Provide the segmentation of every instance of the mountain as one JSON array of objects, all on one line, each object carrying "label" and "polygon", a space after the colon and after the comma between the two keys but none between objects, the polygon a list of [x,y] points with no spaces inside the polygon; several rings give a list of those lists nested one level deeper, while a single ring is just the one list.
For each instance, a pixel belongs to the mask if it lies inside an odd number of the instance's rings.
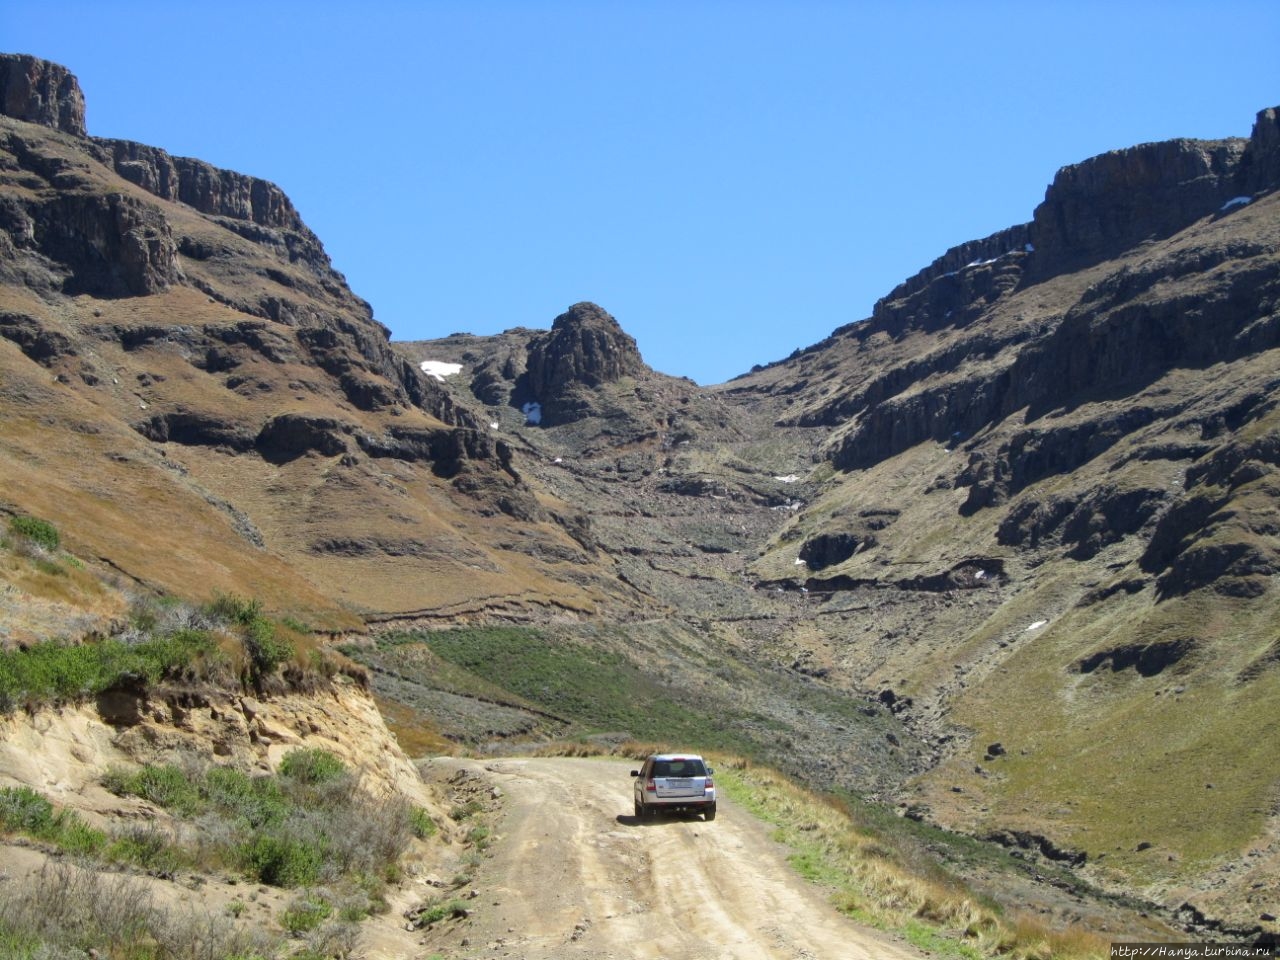
[{"label": "mountain", "polygon": [[[724,718],[724,730],[810,780],[895,804],[900,813],[1067,866],[1101,888],[1143,895],[1191,928],[1275,932],[1280,849],[1270,734],[1280,723],[1280,638],[1276,626],[1280,441],[1280,119],[1262,110],[1248,138],[1144,144],[1062,168],[1028,222],[948,251],[828,339],[722,385],[705,387],[651,370],[617,320],[598,304],[573,304],[546,329],[398,344],[346,284],[282,192],[272,184],[135,143],[88,137],[79,87],[63,67],[10,55],[0,60],[0,442],[4,474],[0,509],[54,521],[72,552],[135,589],[195,597],[237,592],[338,636],[401,627],[500,624],[532,629],[582,659],[611,658]],[[483,721],[456,720],[456,738],[550,738],[563,728],[544,703],[488,693]],[[401,660],[370,650],[374,684],[386,706],[444,725],[445,701]],[[7,642],[32,640],[50,628],[14,613],[5,625]],[[105,603],[81,629],[109,632],[122,612]]]}]

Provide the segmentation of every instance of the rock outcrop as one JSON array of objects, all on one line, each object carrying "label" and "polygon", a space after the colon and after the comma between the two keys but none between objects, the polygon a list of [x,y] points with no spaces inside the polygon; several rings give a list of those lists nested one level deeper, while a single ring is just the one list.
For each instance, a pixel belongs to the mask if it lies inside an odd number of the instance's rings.
[{"label": "rock outcrop", "polygon": [[0,113],[21,120],[42,125],[79,137],[86,137],[85,114],[85,101],[77,79],[66,67],[28,55],[0,54]]},{"label": "rock outcrop", "polygon": [[555,418],[574,389],[581,387],[595,388],[641,372],[646,369],[633,337],[625,333],[613,317],[594,303],[581,302],[555,318],[550,331],[533,339],[529,344],[526,370],[523,379],[523,393],[530,400],[542,405],[544,418]]}]

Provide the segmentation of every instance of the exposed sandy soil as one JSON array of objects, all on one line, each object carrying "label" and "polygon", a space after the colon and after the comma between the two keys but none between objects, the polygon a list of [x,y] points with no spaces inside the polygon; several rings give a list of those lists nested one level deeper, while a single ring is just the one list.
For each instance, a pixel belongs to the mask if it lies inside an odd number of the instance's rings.
[{"label": "exposed sandy soil", "polygon": [[495,843],[474,878],[477,892],[465,919],[442,922],[426,934],[427,949],[449,957],[582,958],[586,960],[681,957],[687,960],[840,960],[918,958],[923,954],[885,934],[859,926],[836,912],[818,889],[799,878],[786,863],[783,850],[769,838],[767,826],[723,798],[717,820],[707,824],[699,818],[665,818],[643,823],[633,816],[628,764],[614,761],[539,758],[487,761],[442,758],[432,765],[486,775],[504,796],[505,810],[496,827]]}]

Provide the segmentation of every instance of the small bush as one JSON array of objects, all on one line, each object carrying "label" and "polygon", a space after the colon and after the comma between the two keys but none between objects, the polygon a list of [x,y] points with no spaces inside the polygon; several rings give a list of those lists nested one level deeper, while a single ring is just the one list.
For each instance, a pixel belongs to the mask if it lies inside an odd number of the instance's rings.
[{"label": "small bush", "polygon": [[186,860],[168,835],[152,826],[145,825],[131,827],[114,839],[105,852],[106,858],[115,862],[128,863],[154,874],[172,874],[183,866]]},{"label": "small bush", "polygon": [[464,917],[468,914],[466,902],[456,898],[434,900],[412,915],[411,922],[415,928],[422,929],[447,918]]},{"label": "small bush", "polygon": [[38,835],[49,830],[53,822],[54,816],[53,806],[46,798],[28,787],[0,789],[0,828],[7,832],[20,832],[32,835]]},{"label": "small bush", "polygon": [[60,536],[55,526],[48,521],[26,515],[14,516],[10,521],[9,528],[13,533],[26,539],[50,551],[56,551],[60,544]]},{"label": "small bush", "polygon": [[297,782],[312,785],[319,785],[337,780],[347,775],[347,768],[341,760],[329,751],[322,749],[300,749],[291,750],[282,758],[279,768],[280,775]]},{"label": "small bush", "polygon": [[280,621],[284,626],[304,636],[309,635],[313,632],[310,627],[296,618],[291,616],[285,616]]},{"label": "small bush", "polygon": [[410,811],[410,826],[414,836],[420,839],[426,839],[438,833],[438,828],[428,811],[421,807],[414,806]]},{"label": "small bush", "polygon": [[240,846],[239,853],[242,867],[262,883],[282,887],[310,886],[319,882],[325,857],[324,845],[322,839],[304,840],[285,835],[258,833]]},{"label": "small bush", "polygon": [[34,790],[24,787],[0,789],[0,832],[19,833],[50,843],[68,853],[91,856],[99,852],[106,844],[106,835],[85,823],[75,812],[66,810],[56,811],[50,801]]},{"label": "small bush", "polygon": [[289,808],[287,799],[274,779],[267,777],[250,777],[242,772],[228,767],[212,767],[205,773],[202,789],[209,803],[222,813],[254,829],[280,824],[286,819]]},{"label": "small bush", "polygon": [[146,885],[132,878],[80,869],[66,862],[52,862],[22,884],[0,884],[0,956],[34,960],[52,960],[99,955],[117,960],[174,960],[194,958],[225,960],[263,960],[281,955],[279,941],[254,928],[238,928],[229,918],[212,916],[186,906],[170,913],[154,901]]},{"label": "small bush", "polygon": [[317,929],[333,912],[333,907],[321,897],[313,893],[309,893],[295,899],[286,909],[281,916],[281,924],[287,932],[295,936]]},{"label": "small bush", "polygon": [[193,816],[202,810],[205,804],[199,790],[182,770],[171,765],[157,767],[148,765],[131,774],[109,774],[105,783],[114,793],[134,795],[163,807],[181,816]]}]

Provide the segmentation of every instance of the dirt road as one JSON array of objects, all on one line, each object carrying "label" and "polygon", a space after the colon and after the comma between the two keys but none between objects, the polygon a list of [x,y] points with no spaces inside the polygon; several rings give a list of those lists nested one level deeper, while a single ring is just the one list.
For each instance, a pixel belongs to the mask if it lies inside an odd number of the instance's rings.
[{"label": "dirt road", "polygon": [[709,824],[698,818],[665,818],[643,823],[632,816],[631,782],[627,763],[572,759],[506,759],[493,761],[443,760],[435,762],[484,774],[503,793],[506,808],[495,828],[497,838],[476,877],[477,898],[467,920],[441,925],[428,936],[428,948],[448,957],[513,957],[528,960],[629,960],[633,958],[696,960],[916,960],[922,955],[906,944],[850,922],[827,903],[821,891],[795,876],[778,845],[769,839],[767,827],[722,798],[719,817]]}]

